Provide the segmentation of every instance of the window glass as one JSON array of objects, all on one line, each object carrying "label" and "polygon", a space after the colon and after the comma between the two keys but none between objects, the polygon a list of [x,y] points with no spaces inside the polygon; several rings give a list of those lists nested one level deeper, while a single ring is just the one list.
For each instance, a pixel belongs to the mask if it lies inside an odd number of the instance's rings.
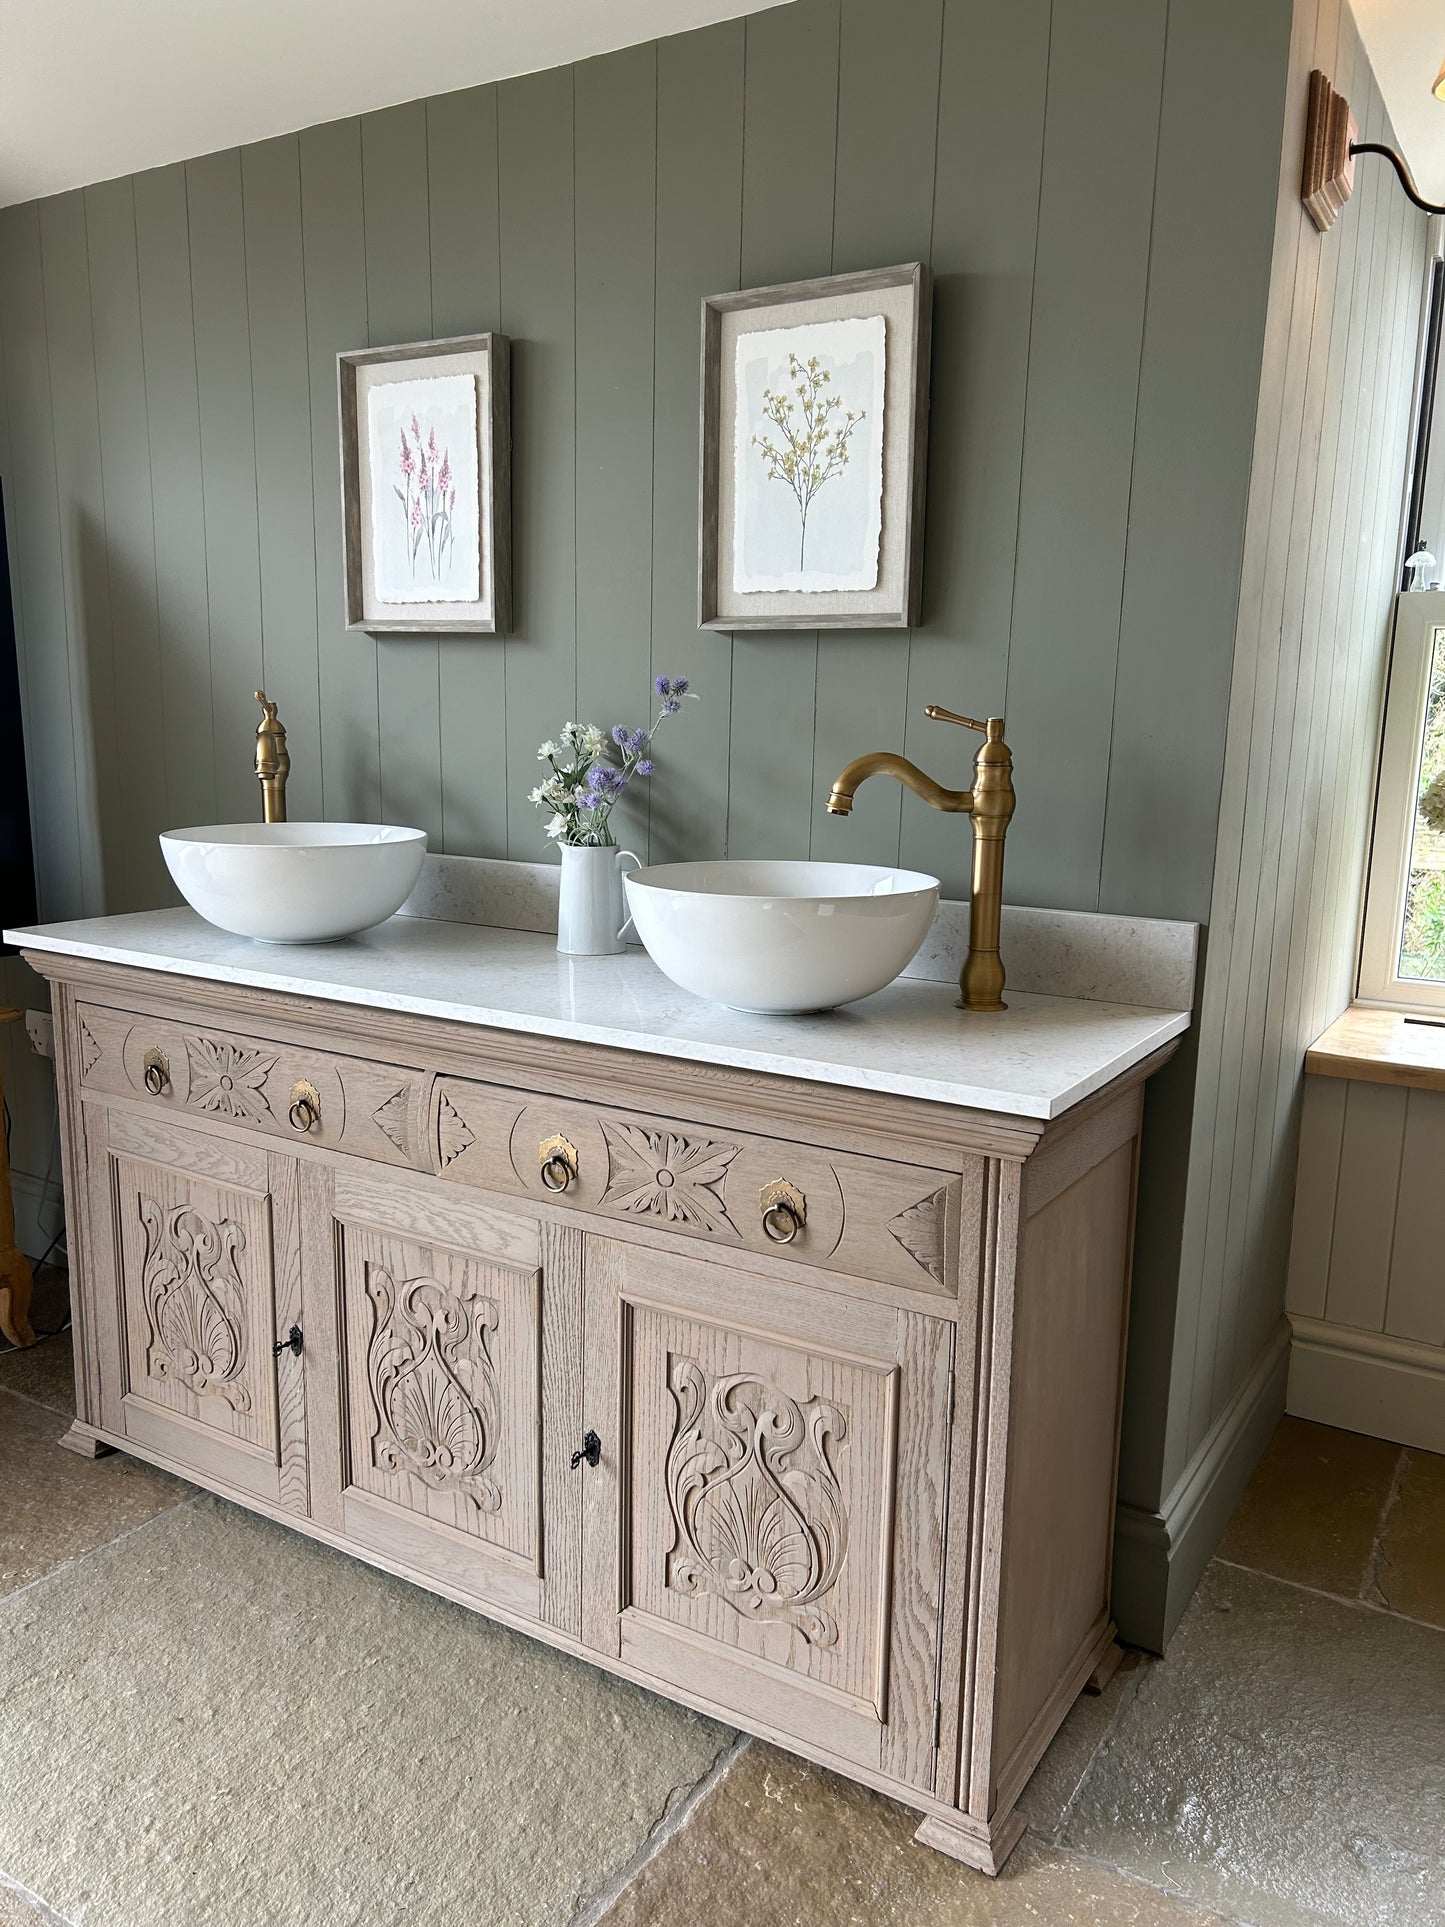
[{"label": "window glass", "polygon": [[1445,983],[1445,629],[1434,632],[1422,734],[1418,756],[1408,875],[1397,965],[1398,975],[1405,980]]}]

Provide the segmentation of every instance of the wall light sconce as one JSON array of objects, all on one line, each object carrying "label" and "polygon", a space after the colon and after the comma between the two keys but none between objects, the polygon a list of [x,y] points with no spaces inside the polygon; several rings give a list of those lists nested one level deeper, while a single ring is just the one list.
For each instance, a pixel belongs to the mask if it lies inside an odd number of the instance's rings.
[{"label": "wall light sconce", "polygon": [[[1391,163],[1408,198],[1426,214],[1445,215],[1445,206],[1428,202],[1421,196],[1403,159],[1389,146],[1356,140],[1357,125],[1347,103],[1320,70],[1311,72],[1300,197],[1315,226],[1322,232],[1330,227],[1352,193],[1356,155],[1378,155]],[[1433,91],[1445,100],[1445,66]]]},{"label": "wall light sconce", "polygon": [[1432,93],[1436,99],[1445,101],[1445,63],[1443,63],[1432,89]]}]

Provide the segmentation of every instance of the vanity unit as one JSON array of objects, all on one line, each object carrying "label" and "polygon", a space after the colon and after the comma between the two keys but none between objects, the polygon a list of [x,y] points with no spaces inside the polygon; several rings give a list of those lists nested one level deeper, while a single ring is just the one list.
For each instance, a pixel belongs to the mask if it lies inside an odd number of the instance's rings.
[{"label": "vanity unit", "polygon": [[1006,1016],[960,1016],[947,984],[910,980],[829,1018],[766,1020],[706,1007],[669,986],[644,955],[559,963],[550,937],[402,917],[352,944],[310,950],[255,947],[174,910],[20,934],[28,958],[53,981],[75,1303],[79,1451],[122,1448],[397,1574],[893,1795],[922,1813],[921,1840],[995,1872],[1021,1833],[1017,1796],[1077,1692],[1116,1652],[1107,1602],[1131,1226],[1143,1086],[1187,1022],[1186,1012],[1011,993]]}]

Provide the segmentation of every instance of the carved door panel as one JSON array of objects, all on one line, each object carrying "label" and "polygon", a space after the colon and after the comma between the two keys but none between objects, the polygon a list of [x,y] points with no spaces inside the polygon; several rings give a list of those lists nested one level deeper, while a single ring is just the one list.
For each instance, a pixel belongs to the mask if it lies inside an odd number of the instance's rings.
[{"label": "carved door panel", "polygon": [[305,1399],[301,1361],[289,1351],[276,1355],[275,1342],[299,1314],[299,1262],[294,1160],[163,1122],[91,1111],[88,1128],[104,1134],[105,1157],[92,1160],[92,1178],[102,1209],[95,1231],[113,1227],[114,1331],[108,1353],[106,1423],[199,1476],[300,1512],[307,1508]]},{"label": "carved door panel", "polygon": [[[535,1221],[343,1170],[306,1177],[328,1187],[341,1401],[335,1523],[355,1542],[458,1594],[576,1628],[577,1522],[572,1505],[573,1557],[557,1542],[569,1529],[544,1511],[542,1377],[545,1269],[561,1257]],[[555,1459],[575,1428],[576,1365],[559,1364]],[[573,1423],[565,1433],[568,1377],[573,1381]],[[550,1526],[557,1558],[544,1560],[544,1527]]]},{"label": "carved door panel", "polygon": [[588,1642],[765,1730],[804,1740],[914,1786],[932,1786],[953,1326],[916,1313],[609,1240],[588,1238],[585,1252],[586,1412],[603,1441],[602,1461],[586,1480],[584,1630]]}]

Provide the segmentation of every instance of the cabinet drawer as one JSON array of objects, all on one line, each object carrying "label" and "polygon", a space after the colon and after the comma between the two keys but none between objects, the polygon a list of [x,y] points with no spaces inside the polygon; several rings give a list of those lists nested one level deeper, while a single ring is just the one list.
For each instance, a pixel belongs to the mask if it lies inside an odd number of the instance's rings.
[{"label": "cabinet drawer", "polygon": [[424,1078],[419,1072],[223,1030],[84,1003],[77,1010],[79,1056],[83,1087],[106,1095],[136,1099],[174,1115],[211,1118],[296,1142],[344,1150],[377,1162],[409,1166],[421,1161]]},{"label": "cabinet drawer", "polygon": [[[863,1279],[951,1296],[956,1292],[961,1221],[977,1222],[983,1160],[972,1160],[963,1175],[574,1101],[535,1097],[465,1080],[441,1078],[432,1097],[429,1133],[435,1171],[444,1179],[557,1204],[694,1239],[830,1268]],[[771,1237],[763,1219],[769,1201],[783,1196],[802,1218],[791,1238]],[[567,1167],[566,1189],[554,1190],[544,1181],[544,1166],[552,1154],[562,1159],[547,1172],[555,1184]],[[785,1209],[772,1218],[773,1233],[787,1233],[791,1221]]]}]

